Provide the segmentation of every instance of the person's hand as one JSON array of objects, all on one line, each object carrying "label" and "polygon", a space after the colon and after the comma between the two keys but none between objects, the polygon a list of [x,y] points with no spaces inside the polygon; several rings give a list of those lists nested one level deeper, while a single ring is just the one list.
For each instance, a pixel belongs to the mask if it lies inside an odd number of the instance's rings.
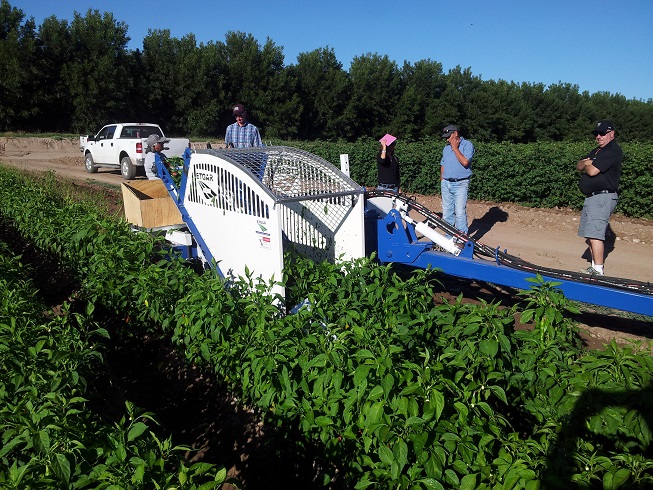
[{"label": "person's hand", "polygon": [[452,149],[456,149],[459,147],[460,141],[460,137],[456,134],[452,134],[449,138],[448,140],[450,145],[451,145]]}]

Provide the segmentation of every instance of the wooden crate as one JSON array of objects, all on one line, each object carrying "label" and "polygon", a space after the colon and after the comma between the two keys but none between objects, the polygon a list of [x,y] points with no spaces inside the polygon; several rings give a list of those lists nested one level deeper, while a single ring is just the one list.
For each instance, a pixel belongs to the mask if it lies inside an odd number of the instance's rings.
[{"label": "wooden crate", "polygon": [[172,198],[169,194],[162,181],[158,180],[137,180],[122,183],[122,191],[126,221],[144,228],[154,228],[184,224],[181,215]]}]

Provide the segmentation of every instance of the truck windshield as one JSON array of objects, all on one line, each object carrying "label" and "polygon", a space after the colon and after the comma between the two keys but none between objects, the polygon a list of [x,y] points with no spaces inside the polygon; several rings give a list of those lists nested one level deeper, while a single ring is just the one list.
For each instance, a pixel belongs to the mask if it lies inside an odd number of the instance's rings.
[{"label": "truck windshield", "polygon": [[122,128],[120,138],[147,138],[150,134],[155,134],[159,136],[163,136],[162,132],[158,127],[154,126],[126,126]]}]

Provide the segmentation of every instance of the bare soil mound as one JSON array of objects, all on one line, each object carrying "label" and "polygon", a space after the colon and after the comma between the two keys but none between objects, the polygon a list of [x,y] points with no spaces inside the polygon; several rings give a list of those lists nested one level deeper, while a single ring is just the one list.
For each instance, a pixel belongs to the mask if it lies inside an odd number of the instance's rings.
[{"label": "bare soil mound", "polygon": [[26,155],[32,153],[46,153],[55,152],[59,153],[73,151],[79,153],[79,139],[63,138],[16,137],[0,137],[0,157],[7,156],[15,156]]}]

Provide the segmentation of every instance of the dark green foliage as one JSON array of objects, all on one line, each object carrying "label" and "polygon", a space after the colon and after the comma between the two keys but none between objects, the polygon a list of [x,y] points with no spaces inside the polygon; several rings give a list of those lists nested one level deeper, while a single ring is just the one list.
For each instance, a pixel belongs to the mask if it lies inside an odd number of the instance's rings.
[{"label": "dark green foliage", "polygon": [[653,218],[653,206],[651,196],[653,196],[653,146],[645,143],[632,143],[622,145],[625,154],[622,172],[622,183],[620,187],[619,204],[617,210],[629,216]]},{"label": "dark green foliage", "polygon": [[342,64],[337,60],[333,49],[324,48],[305,53],[300,53],[297,59],[297,64],[288,68],[289,75],[292,79],[296,80],[301,104],[291,116],[299,121],[298,137],[305,140],[312,139],[318,134],[324,139],[336,140],[346,138],[353,133],[352,128],[353,118],[348,121],[346,108],[352,90],[351,81],[342,68]]},{"label": "dark green foliage", "polygon": [[0,64],[3,68],[0,72],[0,130],[6,130],[10,128],[20,127],[32,116],[35,109],[30,102],[34,79],[33,66],[36,53],[36,31],[33,19],[24,20],[25,16],[22,11],[11,6],[6,0],[2,0],[0,7]]},{"label": "dark green foliage", "polygon": [[364,135],[372,136],[385,134],[388,121],[390,121],[393,114],[401,93],[400,80],[400,73],[396,64],[387,57],[376,54],[368,54],[354,57],[349,72],[349,78],[351,79],[352,91],[347,112],[355,115],[350,133],[346,139],[352,140]]},{"label": "dark green foliage", "polygon": [[[309,305],[285,317],[267,285],[246,276],[228,286],[212,274],[196,276],[182,263],[162,261],[156,237],[133,233],[128,227],[58,195],[53,179],[36,182],[2,169],[0,173],[0,216],[14,223],[20,233],[68,263],[78,273],[91,304],[102,304],[119,314],[137,319],[130,328],[160,328],[184,350],[188,359],[207,368],[226,381],[239,399],[257,408],[265,421],[319,443],[353,488],[596,488],[649,488],[653,483],[651,396],[653,365],[649,346],[635,344],[625,348],[612,344],[603,352],[581,350],[571,316],[576,310],[553,285],[535,277],[532,289],[523,293],[523,301],[511,309],[495,303],[466,304],[461,300],[435,305],[433,299],[437,276],[433,271],[419,271],[405,278],[367,259],[343,264],[314,263],[298,257],[286,257],[287,302],[290,306],[307,298]],[[121,479],[133,474],[133,462],[148,461],[137,443],[146,432],[143,424],[125,419],[113,440],[123,442],[139,456],[134,459],[109,459]],[[14,455],[6,443],[15,434],[8,430],[0,455],[0,478],[16,478],[12,463],[28,456]],[[39,433],[21,446],[42,454],[48,440]],[[47,477],[66,477],[66,458],[56,457],[57,466]],[[8,302],[10,306],[30,297],[29,291]],[[15,397],[13,386],[0,391],[0,396]],[[531,328],[515,331],[515,317]],[[16,383],[20,378],[1,376],[2,383]],[[12,322],[0,322],[3,329],[12,329]],[[8,272],[7,278],[21,277],[19,273]],[[10,421],[16,412],[5,411]],[[4,355],[17,349],[2,349]]]},{"label": "dark green foliage", "polygon": [[93,322],[94,305],[89,303],[84,313],[74,313],[67,303],[58,317],[42,313],[45,307],[36,300],[38,292],[27,278],[30,271],[0,242],[0,389],[0,485],[3,489],[104,488],[177,488],[198,489],[219,488],[226,478],[226,469],[203,463],[184,466],[183,455],[190,448],[173,446],[170,439],[158,439],[151,428],[156,422],[152,415],[127,403],[124,415],[113,423],[102,419],[90,410],[87,398],[87,378],[92,378],[102,366],[102,357],[97,345],[102,337],[108,337],[108,333]]},{"label": "dark green foliage", "polygon": [[65,85],[65,93],[69,94],[72,105],[72,129],[81,132],[87,132],[89,127],[96,130],[108,123],[122,119],[125,103],[132,94],[132,81],[128,76],[130,59],[126,47],[128,41],[127,26],[124,21],[116,21],[111,13],[100,14],[99,11],[89,9],[85,17],[77,13],[70,25],[71,45],[77,48],[61,70],[62,81]]}]

